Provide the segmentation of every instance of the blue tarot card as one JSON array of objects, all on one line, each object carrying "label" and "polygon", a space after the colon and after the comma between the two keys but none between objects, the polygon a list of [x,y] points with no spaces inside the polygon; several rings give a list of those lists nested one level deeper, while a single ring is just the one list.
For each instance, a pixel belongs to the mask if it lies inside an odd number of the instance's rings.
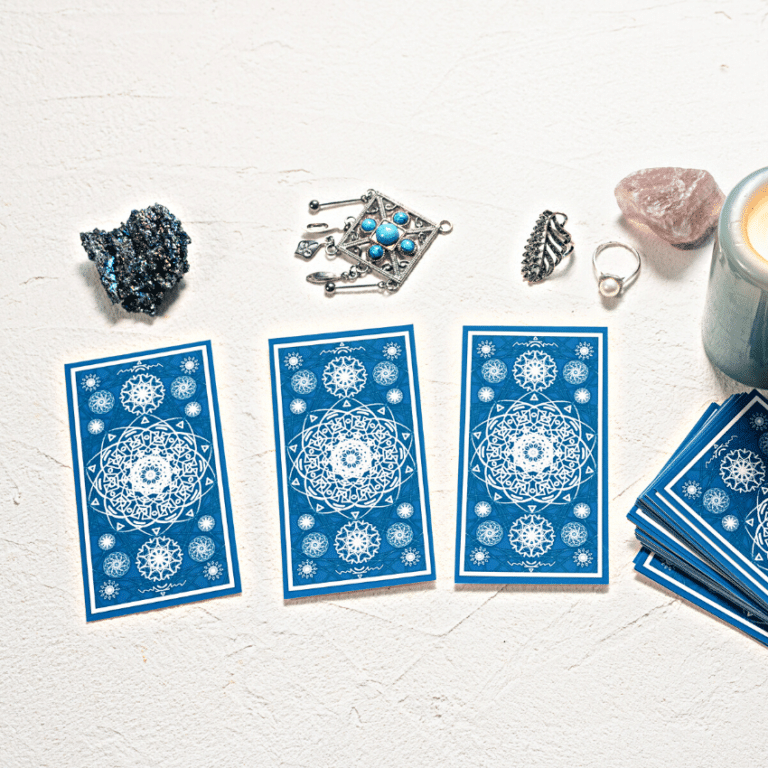
[{"label": "blue tarot card", "polygon": [[600,584],[608,582],[607,477],[607,332],[605,328],[536,328],[464,327],[456,569],[457,583],[556,583]]},{"label": "blue tarot card", "polygon": [[419,391],[412,326],[278,339],[270,341],[283,557],[284,596],[290,598],[433,580],[435,573]]},{"label": "blue tarot card", "polygon": [[735,398],[719,410],[674,462],[670,464],[653,486],[650,500],[655,511],[709,560],[716,569],[768,609],[768,427],[768,402],[755,390],[749,397]]},{"label": "blue tarot card", "polygon": [[240,592],[240,582],[210,342],[194,344],[65,365],[87,620],[96,620]]},{"label": "blue tarot card", "polygon": [[768,645],[768,625],[746,612],[682,573],[679,569],[672,566],[647,549],[641,549],[635,559],[635,570],[681,597],[691,602],[734,627],[743,631],[764,645]]}]

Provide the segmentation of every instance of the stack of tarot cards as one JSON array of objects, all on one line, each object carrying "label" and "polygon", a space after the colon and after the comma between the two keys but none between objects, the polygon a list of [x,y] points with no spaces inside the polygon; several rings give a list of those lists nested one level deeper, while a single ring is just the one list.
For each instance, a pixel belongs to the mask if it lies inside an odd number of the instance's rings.
[{"label": "stack of tarot cards", "polygon": [[636,536],[643,546],[635,559],[636,570],[768,646],[768,480],[766,466],[768,459],[768,401],[755,389],[750,393],[734,395],[721,405],[710,405],[661,472],[639,498],[628,518],[636,525]]}]

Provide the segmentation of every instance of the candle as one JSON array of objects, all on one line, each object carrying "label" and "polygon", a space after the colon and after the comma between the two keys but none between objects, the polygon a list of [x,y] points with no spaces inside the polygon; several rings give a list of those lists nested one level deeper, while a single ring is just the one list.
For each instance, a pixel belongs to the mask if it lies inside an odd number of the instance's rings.
[{"label": "candle", "polygon": [[711,362],[729,376],[747,385],[768,389],[768,167],[749,175],[738,184],[726,198],[720,214],[713,254],[703,322],[703,338],[705,350]]},{"label": "candle", "polygon": [[761,187],[748,199],[744,212],[742,222],[743,237],[745,241],[757,255],[764,259],[768,260],[768,187]]}]

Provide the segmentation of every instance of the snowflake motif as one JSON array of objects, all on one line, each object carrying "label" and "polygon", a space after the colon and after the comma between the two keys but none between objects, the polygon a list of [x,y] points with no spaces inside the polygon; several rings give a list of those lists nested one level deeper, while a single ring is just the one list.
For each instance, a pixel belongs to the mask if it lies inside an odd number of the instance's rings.
[{"label": "snowflake motif", "polygon": [[186,404],[184,410],[186,416],[192,418],[199,416],[202,410],[200,403],[193,401]]},{"label": "snowflake motif", "polygon": [[190,376],[182,376],[175,378],[171,385],[171,393],[173,397],[179,400],[186,400],[193,396],[197,388],[196,382]]},{"label": "snowflake motif", "polygon": [[478,398],[481,402],[486,403],[491,402],[494,398],[495,394],[493,389],[489,387],[481,387],[478,392]]},{"label": "snowflake motif", "polygon": [[110,533],[105,533],[100,536],[98,540],[98,545],[101,550],[106,551],[110,550],[114,547],[116,543],[116,539],[114,535]]},{"label": "snowflake motif", "polygon": [[113,395],[109,392],[105,390],[101,390],[96,392],[89,397],[88,404],[90,410],[94,413],[102,415],[108,413],[114,407],[115,401]]},{"label": "snowflake motif", "polygon": [[166,529],[183,518],[196,517],[203,496],[215,487],[209,442],[196,434],[184,423],[167,422],[149,414],[122,428],[116,428],[109,433],[114,439],[106,442],[86,466],[90,481],[89,502],[110,519],[114,528],[117,522],[148,534],[152,528],[160,526]]},{"label": "snowflake motif", "polygon": [[727,532],[732,532],[738,529],[739,525],[739,521],[737,517],[733,515],[729,514],[724,516],[721,521],[722,526]]},{"label": "snowflake motif", "polygon": [[310,560],[304,560],[297,565],[297,572],[300,577],[306,579],[313,578],[316,574],[318,569],[316,564]]},{"label": "snowflake motif", "polygon": [[495,354],[496,350],[495,344],[489,340],[484,340],[479,342],[476,348],[477,355],[484,358],[490,358]]},{"label": "snowflake motif", "polygon": [[712,514],[722,514],[727,510],[730,504],[730,497],[724,490],[717,488],[712,488],[707,490],[704,494],[702,502],[705,509]]},{"label": "snowflake motif", "polygon": [[574,401],[579,404],[583,405],[588,403],[591,399],[591,395],[588,389],[582,388],[578,388],[574,393]]},{"label": "snowflake motif", "polygon": [[206,536],[198,536],[191,541],[188,547],[188,552],[190,557],[197,562],[204,562],[210,559],[213,555],[215,551],[215,545],[212,539]]},{"label": "snowflake motif", "polygon": [[208,562],[203,567],[203,573],[206,579],[210,581],[221,578],[225,572],[221,563],[217,562]]},{"label": "snowflake motif", "polygon": [[323,373],[323,383],[328,392],[335,397],[350,397],[355,395],[363,389],[367,380],[367,374],[363,365],[357,358],[342,356],[333,359],[326,366]]},{"label": "snowflake motif", "polygon": [[488,550],[482,547],[477,547],[470,552],[470,559],[473,564],[479,566],[486,565],[490,559],[490,554]]},{"label": "snowflake motif", "polygon": [[508,371],[506,364],[502,361],[497,359],[489,359],[481,366],[481,374],[486,381],[491,384],[496,384],[500,383],[506,378]]},{"label": "snowflake motif", "polygon": [[510,528],[509,535],[510,544],[515,552],[527,557],[540,557],[550,550],[554,542],[554,531],[550,521],[539,515],[529,514],[517,518]]},{"label": "snowflake motif", "polygon": [[302,551],[307,557],[318,558],[323,556],[328,549],[329,542],[326,536],[321,533],[314,532],[305,537],[302,542]]},{"label": "snowflake motif", "polygon": [[167,537],[154,537],[145,542],[138,551],[136,563],[139,571],[143,577],[152,581],[162,581],[170,578],[179,570],[183,558],[182,551],[177,542]]},{"label": "snowflake motif", "polygon": [[131,413],[138,415],[145,415],[154,411],[160,406],[165,396],[165,388],[160,380],[155,375],[139,373],[128,380],[121,388],[120,397],[122,406]]},{"label": "snowflake motif", "polygon": [[488,502],[482,501],[475,504],[474,511],[478,517],[483,518],[488,516],[491,514],[492,508]]},{"label": "snowflake motif", "polygon": [[584,383],[588,377],[588,368],[583,362],[577,361],[570,361],[563,367],[563,377],[569,384],[578,385]]},{"label": "snowflake motif", "polygon": [[573,510],[573,514],[580,519],[585,519],[590,516],[591,510],[588,504],[584,503],[579,503],[574,506]]},{"label": "snowflake motif", "polygon": [[403,401],[403,394],[401,390],[397,388],[391,388],[386,394],[386,399],[388,403],[392,405],[396,405]]},{"label": "snowflake motif", "polygon": [[753,491],[763,482],[765,475],[765,468],[762,460],[754,452],[744,449],[736,449],[728,453],[720,463],[720,475],[727,487],[733,490],[744,493]]},{"label": "snowflake motif", "polygon": [[307,409],[307,405],[305,401],[299,398],[297,398],[290,401],[289,408],[292,414],[296,415],[300,415],[304,413]]},{"label": "snowflake motif", "polygon": [[302,366],[303,362],[303,358],[298,352],[292,351],[284,356],[283,360],[285,367],[289,370],[298,370]]},{"label": "snowflake motif", "polygon": [[581,545],[587,540],[588,534],[587,529],[581,523],[569,522],[563,528],[561,532],[561,539],[568,547],[576,547]]},{"label": "snowflake motif", "polygon": [[407,503],[401,503],[397,508],[396,512],[397,516],[403,519],[407,519],[411,517],[414,513],[414,508],[412,504],[405,502]]},{"label": "snowflake motif", "polygon": [[401,348],[399,344],[395,342],[386,342],[383,348],[382,353],[387,359],[391,360],[395,360],[400,356],[401,352]]},{"label": "snowflake motif", "polygon": [[99,592],[102,598],[106,600],[112,600],[119,594],[120,588],[117,582],[109,580],[101,585]]},{"label": "snowflake motif", "polygon": [[592,345],[585,341],[581,341],[577,343],[574,351],[577,357],[583,360],[589,359],[593,354],[594,350]]},{"label": "snowflake motif", "polygon": [[417,549],[411,548],[407,548],[402,552],[401,556],[401,560],[405,566],[410,567],[417,564],[421,560],[420,554]]},{"label": "snowflake motif", "polygon": [[588,550],[582,549],[578,549],[574,552],[573,559],[577,566],[582,567],[586,567],[590,565],[593,560],[593,556]]},{"label": "snowflake motif", "polygon": [[93,373],[89,373],[84,376],[81,381],[81,386],[86,392],[90,392],[94,391],[101,385],[101,381],[100,377]]},{"label": "snowflake motif", "polygon": [[317,380],[315,376],[311,371],[305,370],[300,370],[291,377],[291,386],[296,393],[303,395],[310,395],[315,389],[317,384]]},{"label": "snowflake motif", "polygon": [[413,538],[413,532],[410,526],[404,523],[397,522],[390,526],[387,531],[386,537],[389,544],[394,547],[401,548],[410,544]]},{"label": "snowflake motif", "polygon": [[523,508],[532,503],[560,504],[569,502],[589,475],[593,475],[595,468],[594,436],[569,404],[549,400],[539,401],[532,392],[518,400],[496,403],[487,420],[473,427],[472,434],[474,453],[470,467],[474,475],[485,484],[489,495],[503,494],[507,500]]},{"label": "snowflake motif", "polygon": [[377,529],[372,525],[363,521],[358,520],[345,524],[337,533],[335,539],[335,548],[338,555],[346,562],[359,565],[373,558],[379,550],[381,543],[381,538]]},{"label": "snowflake motif", "polygon": [[199,519],[197,524],[200,531],[205,532],[210,532],[215,526],[215,520],[212,516],[208,515],[204,515]]},{"label": "snowflake motif", "polygon": [[199,362],[195,357],[189,356],[184,358],[183,358],[180,364],[180,370],[185,374],[191,374],[196,372],[199,368]]},{"label": "snowflake motif", "polygon": [[303,429],[292,440],[288,452],[291,468],[289,480],[292,487],[310,500],[313,510],[319,504],[336,512],[369,510],[375,507],[391,507],[392,502],[386,499],[397,492],[413,475],[414,467],[412,430],[396,421],[385,405],[374,409],[360,403],[339,403],[326,410],[313,423],[305,422]]},{"label": "snowflake motif", "polygon": [[514,379],[520,387],[530,392],[540,392],[548,388],[556,380],[557,368],[552,356],[537,350],[532,350],[524,353],[516,358],[513,370]]},{"label": "snowflake motif", "polygon": [[394,363],[387,361],[382,361],[374,367],[372,375],[375,382],[382,386],[390,386],[395,383],[399,375],[399,371],[397,367]]},{"label": "snowflake motif", "polygon": [[684,496],[689,499],[696,499],[701,495],[702,489],[701,484],[694,480],[687,480],[682,483],[681,490]]},{"label": "snowflake motif", "polygon": [[752,428],[757,431],[765,431],[768,427],[768,415],[764,412],[758,412],[751,415],[749,421]]},{"label": "snowflake motif", "polygon": [[105,559],[103,565],[103,570],[106,575],[112,578],[119,578],[125,575],[128,571],[130,567],[130,559],[124,552],[116,552],[108,555]]},{"label": "snowflake motif", "polygon": [[478,525],[475,536],[479,542],[487,546],[493,546],[499,543],[503,536],[503,530],[500,524],[494,521],[484,521]]},{"label": "snowflake motif", "polygon": [[297,524],[300,530],[305,531],[311,530],[315,524],[315,519],[313,515],[309,514],[303,514],[297,519]]},{"label": "snowflake motif", "polygon": [[87,428],[88,432],[93,435],[99,434],[104,431],[105,426],[104,422],[99,419],[93,419],[88,423]]},{"label": "snowflake motif", "polygon": [[768,454],[768,432],[764,432],[761,436],[759,440],[759,447],[760,451],[764,454]]}]

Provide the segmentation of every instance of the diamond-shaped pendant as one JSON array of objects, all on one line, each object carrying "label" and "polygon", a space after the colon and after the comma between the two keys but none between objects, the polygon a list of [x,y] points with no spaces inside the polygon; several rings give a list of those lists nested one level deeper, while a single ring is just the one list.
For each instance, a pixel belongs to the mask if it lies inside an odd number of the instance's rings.
[{"label": "diamond-shaped pendant", "polygon": [[[328,294],[340,288],[375,287],[395,293],[407,279],[439,234],[448,234],[453,230],[450,222],[444,220],[437,224],[376,190],[369,190],[360,199],[364,207],[356,218],[348,220],[339,243],[325,242],[330,255],[342,254],[355,265],[349,272],[336,276],[325,273],[314,273],[306,279],[317,284],[324,281]],[[322,244],[315,241],[302,241],[295,253],[309,260]],[[338,280],[350,282],[370,273],[383,279],[378,284],[340,286],[335,285]],[[352,202],[321,204],[313,200],[309,208],[313,213],[324,207]],[[304,254],[312,247],[310,256]]]}]

